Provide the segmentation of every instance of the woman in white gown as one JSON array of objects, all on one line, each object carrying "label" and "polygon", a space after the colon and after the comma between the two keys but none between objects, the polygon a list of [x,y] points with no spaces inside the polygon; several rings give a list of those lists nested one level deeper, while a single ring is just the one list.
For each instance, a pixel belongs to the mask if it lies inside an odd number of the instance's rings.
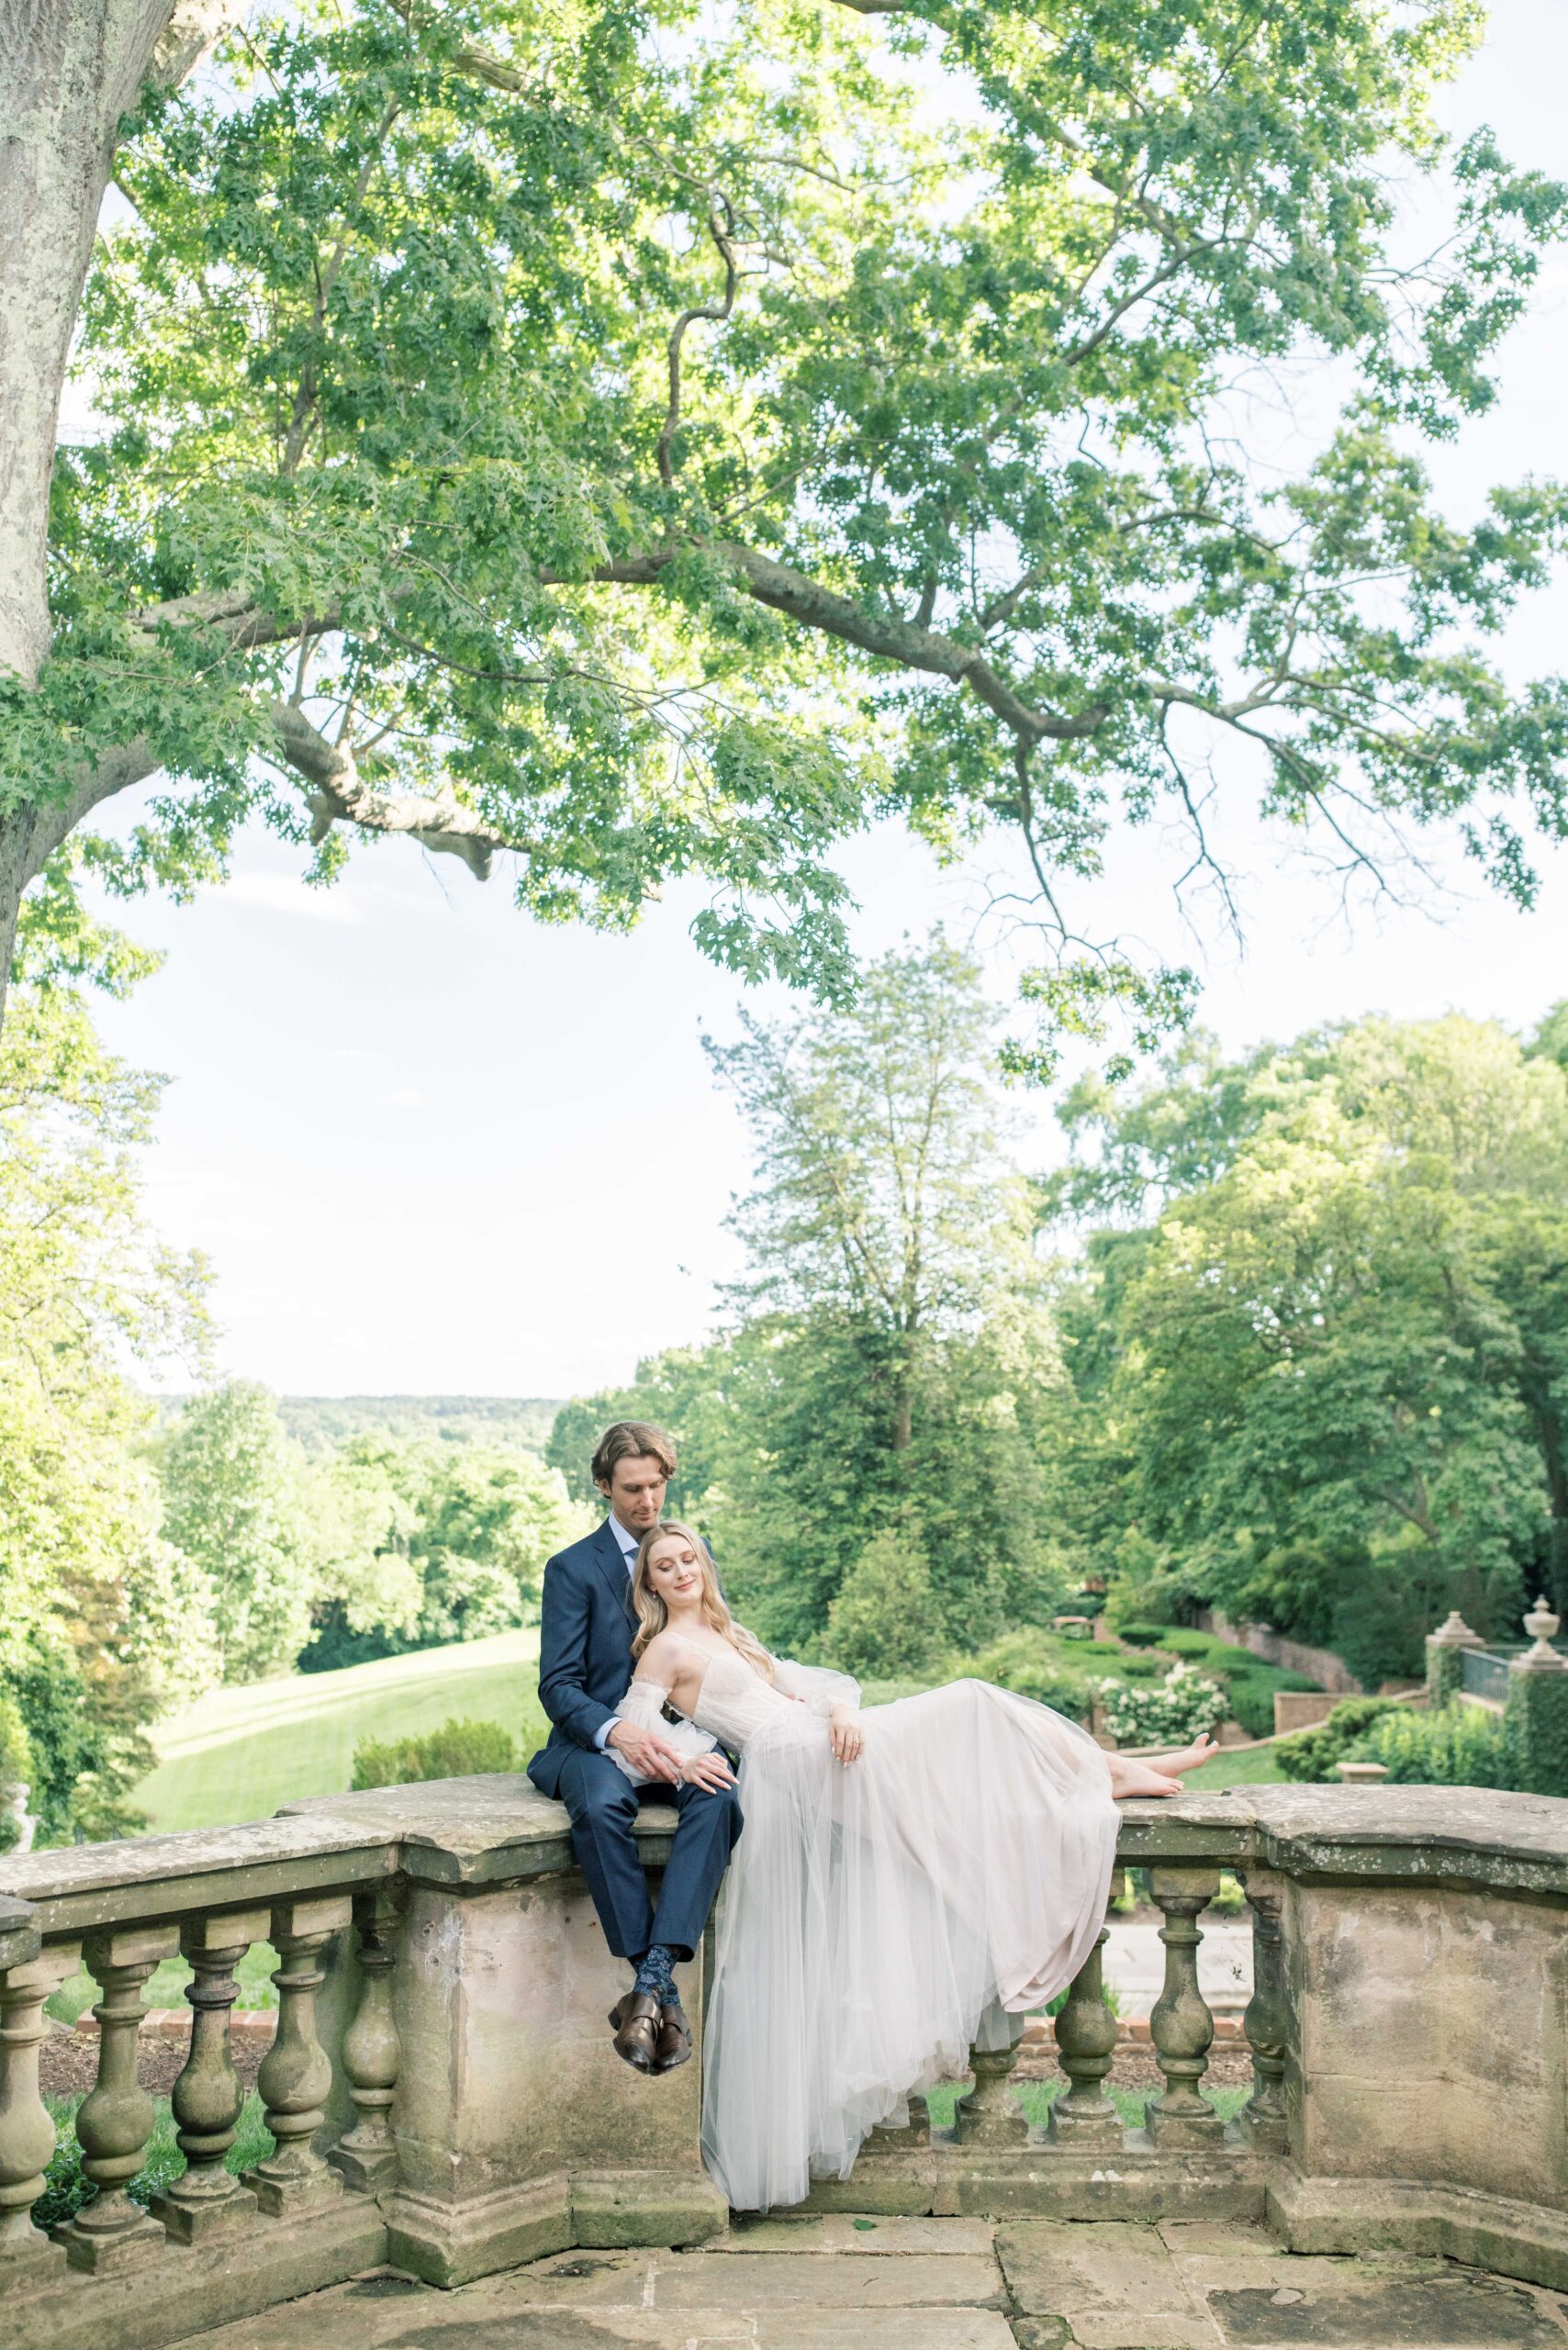
[{"label": "woman in white gown", "polygon": [[848,2177],[863,2138],[879,2122],[906,2123],[908,2095],[966,2069],[970,2045],[1006,2045],[1009,2016],[1037,2008],[1070,1982],[1089,1955],[1104,1918],[1117,1834],[1116,1795],[1177,1793],[1174,1776],[1215,1751],[1205,1740],[1156,1768],[1107,1755],[1079,1728],[1041,1703],[971,1679],[860,1712],[857,1684],[847,1676],[773,1658],[728,1615],[704,1543],[686,1527],[667,1520],[644,1538],[633,1575],[637,1670],[619,1713],[655,1729],[689,1758],[718,1742],[738,1755],[744,1829],[721,1893],[704,2045],[703,2159],[734,2209],[758,2210],[801,2201],[813,2177]]}]

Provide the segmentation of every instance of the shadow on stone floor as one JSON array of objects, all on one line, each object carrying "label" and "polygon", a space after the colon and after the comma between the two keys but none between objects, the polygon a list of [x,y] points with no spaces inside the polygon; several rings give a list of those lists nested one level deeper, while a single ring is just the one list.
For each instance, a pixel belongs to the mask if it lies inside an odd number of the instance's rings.
[{"label": "shadow on stone floor", "polygon": [[1568,2302],[1557,2295],[1437,2260],[1306,2257],[1290,2255],[1262,2229],[1232,2223],[1082,2224],[834,2217],[739,2223],[722,2242],[694,2252],[566,2253],[446,2293],[385,2272],[189,2339],[182,2350],[1568,2350]]}]

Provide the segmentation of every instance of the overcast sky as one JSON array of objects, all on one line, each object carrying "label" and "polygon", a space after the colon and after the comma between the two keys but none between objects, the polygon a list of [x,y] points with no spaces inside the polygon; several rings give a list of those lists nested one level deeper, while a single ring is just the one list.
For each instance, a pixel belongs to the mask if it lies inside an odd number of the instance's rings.
[{"label": "overcast sky", "polygon": [[[745,1129],[711,1081],[699,1035],[733,1035],[740,990],[697,955],[686,934],[698,898],[676,890],[628,941],[533,926],[511,906],[504,878],[478,886],[457,863],[390,843],[355,851],[345,882],[324,893],[299,885],[297,856],[260,835],[242,843],[231,884],[184,910],[147,900],[118,915],[136,934],[168,950],[163,971],[101,1020],[114,1047],[173,1079],[145,1170],[149,1210],[169,1241],[210,1252],[222,1367],[290,1393],[565,1394],[630,1376],[639,1354],[699,1337],[734,1255],[722,1219],[749,1167]],[[1228,848],[1243,876],[1244,956],[1207,920],[1197,937],[1170,900],[1172,841],[1145,834],[1124,843],[1086,911],[1100,929],[1202,967],[1204,1018],[1233,1047],[1371,1009],[1415,1017],[1453,1009],[1527,1026],[1568,989],[1568,859],[1548,860],[1539,910],[1525,917],[1501,907],[1455,858],[1439,912],[1362,905],[1341,917],[1333,888],[1279,854],[1241,815],[1230,820]],[[1568,264],[1560,252],[1508,357],[1501,407],[1433,461],[1452,514],[1471,520],[1491,483],[1567,468]],[[1487,47],[1443,103],[1455,128],[1491,122],[1513,161],[1567,172],[1568,9],[1562,0],[1502,0]],[[1000,1002],[1016,956],[984,911],[991,884],[1008,879],[1002,849],[946,876],[891,827],[848,845],[842,861],[859,901],[855,943],[874,953],[939,921],[981,947]],[[1508,666],[1518,676],[1563,666],[1566,600],[1561,583],[1513,631]],[[1058,1149],[1047,1103],[1024,1104],[1024,1157],[1042,1164]],[[1219,779],[1236,804],[1247,779],[1228,770]],[[1280,418],[1277,447],[1288,462],[1293,428]]]}]

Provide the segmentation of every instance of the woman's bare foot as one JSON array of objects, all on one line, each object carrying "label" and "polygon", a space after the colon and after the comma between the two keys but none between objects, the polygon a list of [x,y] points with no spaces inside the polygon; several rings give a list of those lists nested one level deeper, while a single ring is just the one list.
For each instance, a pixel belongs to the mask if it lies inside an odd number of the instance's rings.
[{"label": "woman's bare foot", "polygon": [[1107,1755],[1114,1800],[1133,1796],[1170,1796],[1182,1792],[1180,1775],[1214,1758],[1219,1751],[1215,1742],[1206,1736],[1200,1736],[1185,1750],[1147,1760],[1113,1753]]}]

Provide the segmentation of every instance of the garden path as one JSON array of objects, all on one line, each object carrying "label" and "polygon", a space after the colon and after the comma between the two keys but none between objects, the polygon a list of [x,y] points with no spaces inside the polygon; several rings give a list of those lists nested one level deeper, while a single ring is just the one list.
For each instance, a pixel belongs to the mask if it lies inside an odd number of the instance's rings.
[{"label": "garden path", "polygon": [[860,2220],[836,2216],[741,2223],[718,2244],[692,2252],[566,2253],[448,2292],[385,2272],[188,2340],[185,2350],[1563,2350],[1568,2344],[1568,2300],[1441,2260],[1294,2257],[1260,2228],[1230,2223],[1103,2224],[1002,2223],[972,2219]]},{"label": "garden path", "polygon": [[[1117,1995],[1119,2014],[1147,2018],[1163,1986],[1166,1953],[1159,1939],[1159,1919],[1122,1920],[1112,1915],[1103,1955],[1104,1982]],[[1210,2009],[1220,2013],[1239,2013],[1252,1994],[1253,1931],[1249,1916],[1233,1922],[1212,1915],[1204,1918],[1198,1956],[1199,1986]]]}]

